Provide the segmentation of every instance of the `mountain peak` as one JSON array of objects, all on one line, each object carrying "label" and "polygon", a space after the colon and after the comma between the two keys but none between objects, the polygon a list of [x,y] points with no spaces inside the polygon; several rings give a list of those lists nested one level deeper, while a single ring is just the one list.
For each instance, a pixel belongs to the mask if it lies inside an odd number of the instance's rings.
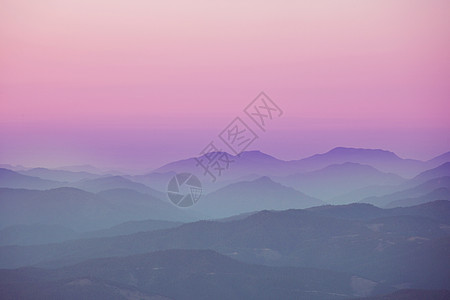
[{"label": "mountain peak", "polygon": [[242,159],[242,157],[249,158],[263,158],[272,159],[276,159],[276,158],[272,156],[260,151],[261,150],[254,150],[250,151],[245,151],[243,152],[239,155]]},{"label": "mountain peak", "polygon": [[260,177],[252,181],[252,182],[260,184],[272,184],[270,185],[276,184],[278,185],[279,183],[274,182],[270,177],[266,176],[261,176],[263,177]]},{"label": "mountain peak", "polygon": [[428,162],[437,163],[441,163],[450,162],[450,151],[447,152],[442,154],[429,160]]},{"label": "mountain peak", "polygon": [[343,163],[338,163],[329,165],[321,170],[339,170],[358,171],[363,171],[361,170],[370,171],[375,171],[379,172],[377,169],[369,165],[360,163],[350,162],[345,162]]},{"label": "mountain peak", "polygon": [[0,168],[0,172],[6,174],[16,174],[18,173],[14,171],[6,168]]},{"label": "mountain peak", "polygon": [[361,148],[341,147],[336,147],[324,154],[328,154],[349,155],[354,155],[356,154],[361,155],[363,154],[372,155],[376,154],[377,155],[389,156],[397,158],[399,157],[394,153],[393,152],[381,149],[371,149]]}]

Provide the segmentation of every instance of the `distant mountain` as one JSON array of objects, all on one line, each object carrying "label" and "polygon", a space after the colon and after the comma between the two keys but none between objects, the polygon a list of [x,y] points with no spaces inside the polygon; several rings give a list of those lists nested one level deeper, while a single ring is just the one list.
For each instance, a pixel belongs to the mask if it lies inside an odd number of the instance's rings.
[{"label": "distant mountain", "polygon": [[48,280],[44,278],[51,273],[40,269],[26,269],[24,270],[0,270],[0,286],[2,299],[9,300],[24,299],[41,300],[56,299],[75,300],[79,299],[88,300],[125,300],[129,299],[152,300],[172,300],[168,298],[156,296],[151,297],[141,292],[135,287],[92,278],[88,276],[85,278],[76,278],[54,281]]},{"label": "distant mountain", "polygon": [[13,245],[34,245],[54,243],[83,238],[89,238],[108,237],[131,234],[141,232],[147,232],[157,230],[172,228],[182,225],[184,223],[178,222],[155,220],[145,220],[141,221],[130,221],[119,224],[106,229],[90,231],[80,233],[61,225],[34,224],[28,225],[14,225],[6,227],[0,230],[0,246]]},{"label": "distant mountain", "polygon": [[21,165],[2,164],[0,164],[0,168],[7,169],[18,172],[19,171],[27,170],[28,168],[25,167]]},{"label": "distant mountain", "polygon": [[42,190],[54,188],[64,186],[64,183],[50,180],[47,180],[36,177],[24,175],[14,171],[2,168],[0,168],[0,188],[4,187],[7,188],[14,188],[35,189]]},{"label": "distant mountain", "polygon": [[0,230],[0,246],[11,245],[28,245],[45,244],[64,241],[78,237],[77,233],[71,229],[60,225],[33,224],[31,225],[15,225],[4,228]]},{"label": "distant mountain", "polygon": [[83,233],[78,236],[78,238],[86,238],[109,237],[123,235],[127,235],[140,232],[147,232],[157,230],[173,228],[179,226],[183,224],[182,222],[178,222],[157,220],[143,220],[141,221],[130,221],[111,227],[111,228],[93,231]]},{"label": "distant mountain", "polygon": [[115,211],[113,207],[109,206],[105,200],[97,195],[73,188],[59,188],[45,191],[14,189],[6,189],[0,189],[0,226],[8,226],[18,224],[59,224],[70,228],[82,230],[85,229],[106,227],[117,224],[120,219],[120,212]]},{"label": "distant mountain", "polygon": [[105,170],[89,165],[85,164],[87,165],[76,165],[66,166],[55,168],[58,170],[68,171],[73,172],[84,172],[96,174],[104,174],[105,172]]},{"label": "distant mountain", "polygon": [[367,221],[379,218],[401,216],[415,216],[427,218],[446,224],[450,224],[450,201],[442,200],[429,202],[414,206],[383,209],[367,203],[355,203],[344,205],[327,205],[309,208],[308,210],[324,216],[342,219],[355,220],[363,220]]},{"label": "distant mountain", "polygon": [[[229,168],[222,173],[220,180],[228,180],[252,174],[257,174],[261,176],[277,176],[282,177],[297,173],[304,173],[323,169],[331,165],[336,165],[348,163],[352,163],[371,166],[382,172],[397,174],[403,177],[410,178],[427,169],[436,167],[437,159],[426,162],[409,159],[404,159],[389,151],[378,149],[366,149],[338,147],[322,154],[317,154],[303,159],[287,161],[281,160],[274,157],[258,151],[244,151],[238,156],[228,155],[231,161]],[[197,165],[195,158],[190,158],[167,164],[155,170],[157,174],[174,172],[178,173],[183,172],[189,172],[203,177],[203,169]],[[205,177],[205,181],[211,180],[209,177]],[[206,161],[206,157],[202,156],[200,158]]]},{"label": "distant mountain", "polygon": [[340,194],[328,200],[330,204],[331,203],[337,204],[356,203],[360,202],[364,199],[369,197],[378,196],[382,196],[396,192],[403,189],[400,185],[370,185],[365,187],[356,189],[352,191],[346,193]]},{"label": "distant mountain", "polygon": [[190,221],[198,219],[192,211],[181,210],[170,204],[157,198],[130,190],[110,190],[96,194],[73,188],[61,188],[43,191],[1,188],[0,193],[0,227],[22,224],[53,224],[62,225],[78,231],[85,231],[105,228],[132,220],[163,219],[175,221]]},{"label": "distant mountain", "polygon": [[146,174],[143,175],[125,176],[124,177],[134,182],[140,183],[159,191],[167,191],[167,187],[168,183],[172,177],[177,173],[173,172],[167,172],[165,173],[154,172]]},{"label": "distant mountain", "polygon": [[406,182],[403,186],[408,186],[410,187],[415,186],[419,184],[424,183],[430,180],[447,176],[450,176],[450,162],[445,162],[447,163],[442,164],[435,168],[427,170],[414,177],[414,178]]},{"label": "distant mountain", "polygon": [[[424,171],[411,179],[395,185],[372,185],[361,188],[336,196],[329,200],[329,202],[337,204],[342,203],[350,203],[359,202],[366,198],[370,197],[383,196],[411,188],[417,186],[433,179],[450,176],[450,163],[445,163],[437,167]],[[420,201],[416,202],[412,201],[412,205],[424,203]],[[439,200],[435,197],[431,197],[428,201]],[[447,199],[445,196],[440,199]]]},{"label": "distant mountain", "polygon": [[116,237],[71,241],[53,245],[0,247],[0,266],[10,268],[31,265],[54,267],[68,265],[92,258],[125,256],[167,249],[212,249],[241,261],[270,265],[311,267],[348,273],[377,282],[382,281],[386,284],[435,289],[450,287],[450,279],[446,275],[450,266],[448,259],[448,249],[450,242],[448,229],[450,208],[450,201],[438,201],[414,207],[386,210],[391,215],[361,220],[338,218],[327,216],[322,212],[299,210],[273,211],[262,211],[239,220],[226,222],[203,221],[181,225],[175,228]]},{"label": "distant mountain", "polygon": [[282,174],[289,174],[294,172],[297,168],[296,164],[292,164],[288,161],[281,160],[272,156],[267,154],[260,151],[244,151],[237,157],[235,157],[236,161],[236,165],[230,165],[230,168],[234,168],[231,170],[239,169],[238,176],[247,176],[252,174],[256,174],[270,176],[268,175],[275,176]]},{"label": "distant mountain", "polygon": [[273,181],[268,177],[262,177],[252,181],[247,181],[231,184],[207,195],[196,204],[195,209],[207,215],[217,218],[232,216],[233,215],[267,209],[272,210],[282,210],[292,208],[304,208],[323,204],[323,202],[291,188],[282,185]]},{"label": "distant mountain", "polygon": [[[223,170],[220,177],[215,173],[217,180],[214,184],[210,184],[213,179],[208,175],[204,175],[204,169],[198,165],[196,158],[190,158],[170,163],[163,166],[155,170],[154,173],[178,173],[187,172],[192,173],[199,177],[204,179],[203,181],[206,187],[210,186],[214,189],[216,185],[221,183],[223,181],[235,180],[250,175],[254,175],[256,174],[260,176],[267,175],[275,176],[280,175],[287,175],[298,171],[296,165],[289,162],[278,159],[274,157],[258,151],[245,151],[237,156],[230,154],[226,154],[229,160],[229,164],[228,169]],[[203,161],[204,165],[209,159],[203,155],[204,156],[199,156],[199,160]],[[222,167],[226,167],[226,163],[222,162]],[[215,156],[214,153],[209,155]]]},{"label": "distant mountain", "polygon": [[[57,295],[62,298],[78,296],[84,291],[83,299],[93,296],[98,291],[97,299],[108,299],[112,296],[131,296],[126,299],[150,299],[149,297],[162,296],[168,299],[340,299],[348,297],[385,293],[393,289],[369,280],[348,274],[324,270],[286,267],[274,267],[244,264],[210,250],[167,250],[151,253],[120,258],[107,258],[92,260],[68,267],[52,270],[36,269],[0,270],[0,290],[11,299],[28,299],[55,298]],[[116,287],[116,294],[112,293],[113,289],[108,287]],[[67,286],[74,286],[70,290]],[[36,289],[40,286],[46,288]],[[34,294],[29,290],[33,288]]]},{"label": "distant mountain", "polygon": [[[347,162],[342,164],[333,164],[319,170],[305,173],[296,174],[281,178],[277,178],[278,181],[315,197],[329,201],[334,197],[346,193],[362,188],[373,185],[397,185],[405,181],[405,180],[397,175],[388,173],[383,173],[372,167],[367,165],[363,165],[358,163]],[[347,199],[347,203],[352,202]],[[332,203],[335,204],[343,204],[341,203]],[[346,199],[341,199],[345,201]]]},{"label": "distant mountain", "polygon": [[100,177],[101,175],[85,172],[76,172],[60,170],[56,170],[44,168],[35,168],[21,171],[20,172],[21,174],[31,176],[37,177],[48,180],[68,182],[74,182],[79,181],[85,179],[92,179]]},{"label": "distant mountain", "polygon": [[[380,207],[384,207],[395,201],[400,200],[412,198],[423,197],[437,189],[442,188],[450,188],[450,176],[445,176],[447,177],[436,178],[425,182],[414,187],[405,189],[400,191],[385,195],[376,197],[369,197],[362,200],[360,202],[373,204]],[[430,198],[430,201],[437,200],[446,200],[444,199],[440,199]]]},{"label": "distant mountain", "polygon": [[429,193],[422,196],[411,198],[410,198],[395,200],[385,205],[386,208],[401,207],[412,206],[421,204],[438,200],[450,200],[450,189],[446,188],[438,188]]},{"label": "distant mountain", "polygon": [[74,186],[83,190],[95,193],[108,190],[115,189],[126,189],[135,191],[140,193],[152,195],[152,196],[160,199],[164,199],[167,197],[161,192],[153,189],[141,183],[134,182],[121,176],[106,176],[108,177],[95,178],[97,179],[84,180],[73,184]]},{"label": "distant mountain", "polygon": [[[231,183],[235,183],[249,176],[257,177],[268,176],[283,184],[288,185],[313,196],[336,204],[349,203],[371,196],[379,196],[406,188],[406,185],[396,190],[395,185],[406,184],[401,176],[410,178],[428,169],[436,167],[438,162],[446,159],[447,155],[443,155],[427,162],[401,158],[392,152],[379,149],[367,149],[338,147],[322,154],[318,154],[299,160],[284,161],[258,151],[244,151],[238,156],[228,155],[231,162],[228,169],[224,170],[217,181],[212,183],[209,175],[204,175],[204,170],[198,164],[194,157],[170,163],[159,168],[150,174],[130,177],[130,179],[140,182],[159,190],[165,190],[168,181],[174,173],[189,172],[198,176],[202,182],[205,191],[216,191]],[[321,187],[325,185],[332,188],[325,189]],[[328,180],[331,184],[327,184],[322,180]],[[207,161],[203,155],[200,159]]]},{"label": "distant mountain", "polygon": [[322,154],[317,154],[307,158],[290,162],[297,165],[298,170],[307,171],[311,171],[321,169],[334,164],[342,164],[348,162],[356,163],[365,165],[369,165],[383,172],[393,173],[405,177],[411,177],[417,174],[427,168],[424,162],[416,160],[406,159],[402,159],[392,152],[379,149],[370,149],[352,148],[338,147]]},{"label": "distant mountain", "polygon": [[193,209],[182,210],[175,206],[167,200],[162,200],[151,195],[138,192],[134,190],[119,188],[107,190],[98,193],[97,195],[105,199],[108,199],[108,202],[119,208],[121,212],[129,216],[126,221],[144,221],[149,219],[156,220],[160,220],[176,222],[185,222],[198,220],[203,218],[203,216]]},{"label": "distant mountain", "polygon": [[242,220],[254,214],[258,213],[258,211],[254,211],[256,212],[249,212],[236,215],[235,215],[228,217],[223,218],[213,219],[213,221],[224,222],[228,222],[233,221]]},{"label": "distant mountain", "polygon": [[309,208],[306,210],[330,217],[343,219],[356,220],[368,220],[382,217],[390,215],[387,210],[379,208],[370,204],[362,203],[351,203],[353,204],[341,205],[327,205]]},{"label": "distant mountain", "polygon": [[449,151],[434,158],[428,161],[427,163],[432,166],[438,166],[444,163],[449,162],[450,162],[450,151]]},{"label": "distant mountain", "polygon": [[[125,176],[125,178],[129,179],[135,182],[139,182],[159,191],[166,191],[168,183],[176,173],[172,172],[162,173],[154,172],[143,175]],[[249,174],[241,177],[237,176],[232,178],[224,179],[226,178],[220,178],[213,183],[210,178],[206,177],[202,174],[197,174],[202,183],[202,188],[204,194],[212,192],[224,187],[230,184],[235,183],[241,181],[248,181],[257,179],[262,176],[255,174]],[[201,170],[196,167],[192,174]]]},{"label": "distant mountain", "polygon": [[358,298],[360,300],[418,300],[443,300],[450,299],[450,290],[430,290],[408,289],[404,289],[386,295],[370,297]]},{"label": "distant mountain", "polygon": [[386,210],[389,211],[391,215],[408,215],[426,217],[435,220],[444,224],[450,224],[450,201],[440,200],[409,207],[399,207]]}]

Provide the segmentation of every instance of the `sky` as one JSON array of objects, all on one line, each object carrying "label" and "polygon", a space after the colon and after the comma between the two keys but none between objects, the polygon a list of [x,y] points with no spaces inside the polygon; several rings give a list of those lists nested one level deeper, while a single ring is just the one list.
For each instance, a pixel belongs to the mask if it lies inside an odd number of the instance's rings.
[{"label": "sky", "polygon": [[387,149],[407,158],[428,159],[450,150],[450,98],[450,2],[446,0],[367,0],[255,1],[184,0],[162,1],[138,0],[0,0],[0,163],[55,167],[63,165],[82,164],[147,171],[169,161],[195,156],[237,116],[252,125],[242,110],[263,90],[285,113],[272,121],[265,132],[255,130],[259,137],[250,147],[286,160],[301,158],[339,146]]}]

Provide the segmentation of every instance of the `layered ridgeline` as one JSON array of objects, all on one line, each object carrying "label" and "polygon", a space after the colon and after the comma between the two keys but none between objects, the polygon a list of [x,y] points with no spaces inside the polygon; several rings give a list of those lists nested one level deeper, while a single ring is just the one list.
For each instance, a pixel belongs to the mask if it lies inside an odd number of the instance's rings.
[{"label": "layered ridgeline", "polygon": [[[366,149],[338,147],[322,154],[317,154],[303,159],[287,161],[281,160],[274,157],[258,151],[250,151],[244,152],[237,156],[229,155],[233,162],[231,171],[225,176],[237,178],[250,174],[256,174],[272,176],[285,176],[301,172],[308,172],[322,169],[328,166],[338,164],[342,164],[349,162],[365,165],[369,165],[385,173],[392,173],[397,174],[403,177],[412,177],[425,170],[436,167],[441,164],[449,161],[450,155],[447,153],[428,161],[423,161],[401,158],[392,152],[378,149]],[[187,172],[201,174],[201,168],[196,167],[197,163],[194,157],[184,160],[173,162],[159,168],[155,172],[163,173],[168,172]]]},{"label": "layered ridgeline", "polygon": [[[432,201],[450,199],[450,162],[443,162],[449,157],[447,153],[425,162],[402,159],[389,151],[345,148],[335,148],[329,152],[294,161],[283,161],[258,151],[243,152],[239,157],[232,157],[235,161],[226,172],[227,179],[222,178],[213,184],[206,178],[199,175],[204,186],[203,195],[198,204],[188,209],[180,210],[168,201],[164,186],[177,171],[199,171],[194,159],[175,162],[162,167],[154,172],[142,175],[110,174],[88,166],[52,170],[43,168],[26,169],[22,167],[17,170],[0,169],[0,230],[4,229],[0,242],[5,245],[13,243],[24,244],[58,241],[80,237],[86,232],[102,230],[130,221],[163,220],[174,222],[186,222],[204,219],[220,218],[263,210],[283,210],[291,208],[304,208],[326,204],[369,203],[381,207],[411,206]],[[405,166],[404,174],[414,166],[433,167],[413,176],[409,179],[390,173],[383,161],[388,161],[398,168]],[[41,230],[26,228],[39,225]],[[34,239],[26,241],[26,235]],[[380,171],[369,163],[384,170]],[[18,238],[12,238],[16,232]]]},{"label": "layered ridgeline", "polygon": [[306,210],[264,211],[230,221],[202,221],[186,224],[173,228],[112,237],[75,240],[57,244],[26,246],[6,246],[0,248],[0,268],[15,268],[29,266],[59,268],[79,263],[85,260],[106,257],[120,257],[170,249],[209,249],[243,262],[275,266],[291,266],[313,268],[345,273],[370,281],[374,289],[378,286],[419,288],[424,289],[444,289],[450,286],[449,277],[446,275],[450,266],[448,259],[450,240],[450,201],[438,201],[407,208],[382,209],[366,204],[354,204],[343,206],[324,206]]},{"label": "layered ridgeline", "polygon": [[[444,162],[449,155],[445,154],[428,161],[419,161],[400,158],[392,152],[381,150],[335,148],[329,152],[294,161],[283,161],[258,151],[243,152],[239,157],[231,157],[234,161],[217,182],[213,183],[205,177],[193,158],[168,164],[151,173],[139,175],[94,174],[78,168],[74,170],[54,170],[39,168],[16,171],[0,169],[1,220],[0,227],[28,224],[62,225],[78,231],[98,230],[128,221],[148,219],[158,219],[183,222],[208,218],[217,218],[266,209],[304,208],[324,204],[342,204],[358,202],[370,203],[382,207],[408,206],[436,200],[448,200],[450,162]],[[175,172],[191,171],[198,174],[204,187],[200,203],[188,210],[179,210],[168,201],[166,193],[167,183]],[[397,175],[391,171],[399,171]],[[55,210],[50,209],[55,204]]]},{"label": "layered ridgeline", "polygon": [[179,210],[170,203],[150,195],[127,189],[115,189],[94,193],[75,188],[62,187],[55,189],[39,191],[35,190],[0,188],[0,224],[1,228],[17,225],[33,225],[37,224],[58,225],[72,229],[78,232],[97,230],[113,226],[128,221],[150,219],[176,221],[192,221],[200,218],[195,212]]},{"label": "layered ridgeline", "polygon": [[67,267],[49,270],[36,268],[26,268],[18,270],[0,270],[0,288],[7,297],[3,299],[54,299],[58,298],[83,299],[339,299],[370,294],[375,291],[379,294],[394,290],[387,286],[344,273],[309,268],[261,266],[243,263],[210,250],[167,250],[150,253],[117,258],[104,258],[91,260]]},{"label": "layered ridgeline", "polygon": [[[336,148],[326,153],[292,161],[284,161],[257,151],[243,152],[214,184],[202,175],[193,158],[169,164],[149,173],[137,175],[103,171],[90,167],[55,169],[17,167],[0,170],[0,267],[9,269],[0,271],[0,294],[2,299],[212,299],[248,298],[263,299],[343,299],[368,296],[379,300],[383,293],[389,299],[440,297],[450,288],[448,277],[450,248],[450,167],[449,152],[428,161],[402,159],[390,151],[346,148]],[[199,175],[203,185],[203,196],[197,204],[187,209],[179,209],[167,199],[166,184],[175,173],[188,171]]]}]

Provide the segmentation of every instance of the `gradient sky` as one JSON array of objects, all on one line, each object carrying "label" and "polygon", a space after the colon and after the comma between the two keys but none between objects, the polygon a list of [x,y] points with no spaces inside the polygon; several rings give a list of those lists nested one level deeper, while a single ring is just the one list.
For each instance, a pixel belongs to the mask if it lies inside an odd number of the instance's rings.
[{"label": "gradient sky", "polygon": [[0,0],[0,163],[53,166],[87,163],[104,167],[149,169],[169,161],[195,155],[236,116],[243,116],[242,109],[261,91],[265,91],[285,112],[282,118],[274,121],[251,147],[285,159],[295,159],[340,146],[364,147],[389,149],[404,157],[427,159],[450,150],[450,87],[450,0],[388,0],[234,1],[204,0],[200,1],[100,0]]}]

